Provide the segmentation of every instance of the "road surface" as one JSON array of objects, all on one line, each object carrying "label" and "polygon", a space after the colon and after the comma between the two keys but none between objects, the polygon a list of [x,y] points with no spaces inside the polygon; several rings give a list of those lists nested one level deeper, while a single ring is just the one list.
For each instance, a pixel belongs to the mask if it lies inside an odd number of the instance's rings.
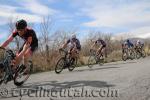
[{"label": "road surface", "polygon": [[96,65],[92,68],[91,69],[86,66],[78,68],[74,68],[76,69],[70,73],[67,69],[61,73],[57,75],[54,71],[35,74],[31,75],[31,76],[25,84],[21,87],[17,87],[12,83],[14,82],[10,82],[6,85],[4,85],[0,86],[0,91],[4,91],[0,93],[0,100],[150,100],[150,57],[145,58],[137,60],[133,60],[124,62],[122,61],[110,63],[106,64],[102,66]]}]

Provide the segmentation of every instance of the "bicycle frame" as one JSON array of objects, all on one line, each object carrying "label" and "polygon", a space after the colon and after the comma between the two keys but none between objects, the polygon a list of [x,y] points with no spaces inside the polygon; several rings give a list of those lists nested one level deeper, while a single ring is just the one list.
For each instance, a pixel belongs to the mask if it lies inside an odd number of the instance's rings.
[{"label": "bicycle frame", "polygon": [[67,59],[68,53],[69,52],[63,49],[59,50],[62,51],[65,53],[64,60],[65,61],[64,64],[64,68],[68,67],[69,66],[68,57]]},{"label": "bicycle frame", "polygon": [[10,65],[11,60],[14,59],[14,55],[12,51],[11,50],[7,50],[5,53],[7,54],[5,54],[6,56],[3,62],[4,69],[6,73],[6,74],[3,79],[5,82],[9,76],[10,77],[13,78],[13,74],[14,74],[12,71],[12,69]]}]

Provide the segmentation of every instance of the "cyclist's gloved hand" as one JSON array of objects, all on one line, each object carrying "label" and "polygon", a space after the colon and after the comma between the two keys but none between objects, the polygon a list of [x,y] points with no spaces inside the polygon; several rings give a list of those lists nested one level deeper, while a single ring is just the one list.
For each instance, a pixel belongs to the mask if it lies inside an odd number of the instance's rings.
[{"label": "cyclist's gloved hand", "polygon": [[64,48],[59,48],[59,51],[62,51],[63,49]]},{"label": "cyclist's gloved hand", "polygon": [[94,49],[90,49],[90,52],[94,51],[92,50]]}]

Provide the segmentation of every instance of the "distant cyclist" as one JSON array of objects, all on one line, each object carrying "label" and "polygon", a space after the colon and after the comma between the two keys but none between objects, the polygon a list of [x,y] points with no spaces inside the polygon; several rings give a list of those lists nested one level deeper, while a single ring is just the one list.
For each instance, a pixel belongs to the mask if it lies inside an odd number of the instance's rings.
[{"label": "distant cyclist", "polygon": [[99,56],[103,55],[104,52],[105,56],[106,57],[107,57],[106,50],[106,42],[100,38],[99,38],[95,41],[94,42],[94,43],[91,48],[91,49],[97,45],[99,45],[99,48],[98,48],[96,53],[98,57]]},{"label": "distant cyclist", "polygon": [[139,40],[137,40],[135,45],[135,49],[136,51],[141,53],[143,48],[144,48],[144,43],[143,43]]},{"label": "distant cyclist", "polygon": [[1,46],[1,47],[6,48],[4,47],[8,46],[9,43],[13,41],[13,39],[17,36],[21,37],[24,41],[24,44],[22,46],[19,50],[17,54],[16,53],[16,57],[14,63],[14,68],[16,68],[16,67],[20,62],[22,59],[22,57],[24,57],[25,63],[26,65],[27,63],[28,58],[30,58],[35,50],[38,48],[38,39],[34,30],[30,28],[27,27],[27,22],[25,20],[21,19],[22,20],[18,20],[16,23],[16,29],[14,31],[8,38]]},{"label": "distant cyclist", "polygon": [[139,40],[137,40],[135,45],[137,49],[138,48],[143,48],[144,47],[144,43],[143,43]]},{"label": "distant cyclist", "polygon": [[[69,53],[70,54],[69,57],[74,58],[74,61],[76,57],[77,58],[79,54],[79,52],[81,49],[81,45],[79,39],[76,38],[76,34],[72,34],[71,38],[66,41],[63,45],[62,47],[63,49],[67,48],[68,45],[69,47]],[[69,44],[70,42],[71,45],[69,46]]]}]

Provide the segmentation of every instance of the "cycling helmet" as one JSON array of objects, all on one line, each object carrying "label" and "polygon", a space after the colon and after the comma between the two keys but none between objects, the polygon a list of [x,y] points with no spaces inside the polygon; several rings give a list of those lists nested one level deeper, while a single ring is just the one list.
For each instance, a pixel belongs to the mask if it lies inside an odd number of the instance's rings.
[{"label": "cycling helmet", "polygon": [[74,39],[76,39],[76,34],[72,34],[71,38]]},{"label": "cycling helmet", "polygon": [[137,43],[140,43],[140,40],[137,40]]},{"label": "cycling helmet", "polygon": [[19,29],[25,29],[27,26],[27,22],[25,20],[21,19],[22,20],[18,20],[16,23],[16,27],[17,31]]},{"label": "cycling helmet", "polygon": [[127,42],[130,42],[129,38],[128,40],[127,38]]}]

